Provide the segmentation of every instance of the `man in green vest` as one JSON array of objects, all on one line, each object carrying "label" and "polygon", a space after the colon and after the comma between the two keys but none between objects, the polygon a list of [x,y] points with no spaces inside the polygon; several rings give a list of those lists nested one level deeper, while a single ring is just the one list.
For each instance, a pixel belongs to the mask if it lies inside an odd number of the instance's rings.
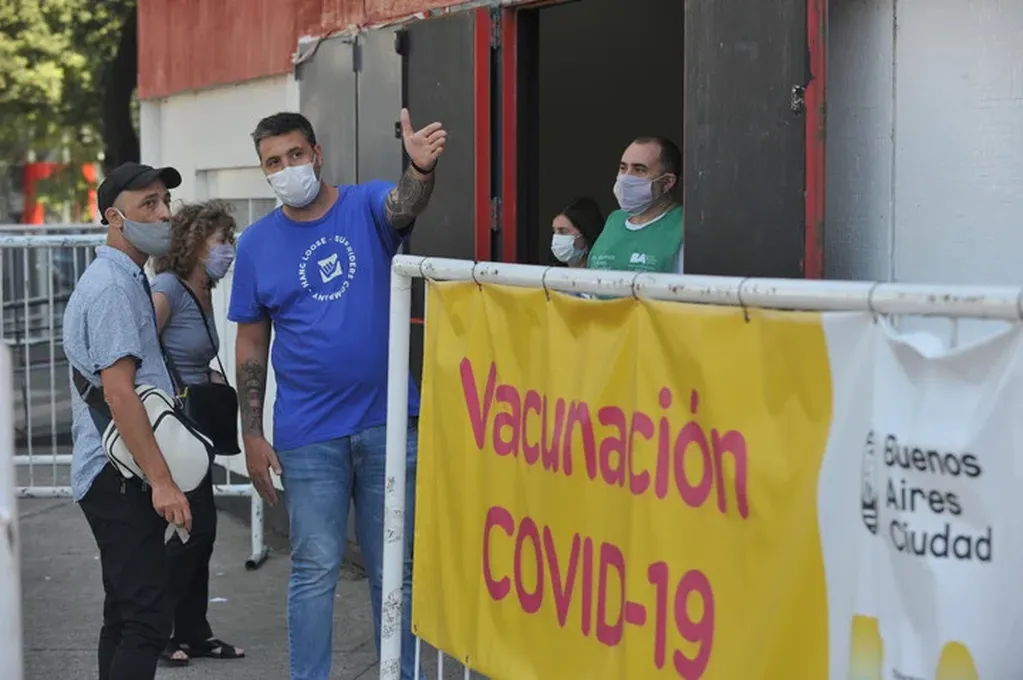
[{"label": "man in green vest", "polygon": [[621,210],[611,213],[600,236],[592,247],[588,265],[590,269],[665,273],[683,273],[683,207],[673,196],[681,174],[682,157],[679,149],[672,141],[658,137],[639,137],[626,149],[621,159],[618,176],[614,186],[614,193]]}]

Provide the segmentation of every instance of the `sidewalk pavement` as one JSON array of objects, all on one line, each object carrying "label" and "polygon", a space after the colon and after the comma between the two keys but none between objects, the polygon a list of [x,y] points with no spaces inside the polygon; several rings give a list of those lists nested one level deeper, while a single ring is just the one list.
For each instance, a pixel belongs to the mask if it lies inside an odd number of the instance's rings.
[{"label": "sidewalk pavement", "polygon": [[[28,499],[19,501],[26,680],[93,680],[96,676],[96,644],[102,607],[102,591],[97,549],[80,509],[68,500]],[[161,668],[157,680],[187,680],[206,677],[221,680],[287,680],[288,674],[285,616],[285,600],[289,566],[286,540],[267,534],[272,555],[258,571],[246,571],[243,564],[249,553],[249,528],[232,516],[220,513],[218,540],[211,564],[210,619],[216,635],[246,650],[245,660],[195,660],[186,668]],[[372,621],[365,575],[348,567],[337,584],[332,680],[375,680],[378,676],[377,656],[372,636]],[[424,669],[430,679],[436,677],[436,653],[423,644]],[[444,678],[463,678],[463,668],[451,659],[445,659]]]}]

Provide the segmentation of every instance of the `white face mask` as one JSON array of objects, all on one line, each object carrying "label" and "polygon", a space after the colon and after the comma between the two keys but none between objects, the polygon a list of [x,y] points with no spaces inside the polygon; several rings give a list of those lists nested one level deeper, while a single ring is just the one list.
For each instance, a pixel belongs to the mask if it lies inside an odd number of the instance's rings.
[{"label": "white face mask", "polygon": [[268,181],[283,204],[296,208],[302,208],[310,204],[318,195],[320,188],[320,182],[316,175],[313,164],[309,163],[301,166],[289,166],[280,171],[267,176]]},{"label": "white face mask", "polygon": [[628,175],[618,175],[613,191],[621,209],[631,216],[639,215],[651,207],[654,202],[652,187],[652,180]]},{"label": "white face mask", "polygon": [[554,256],[560,261],[566,264],[574,264],[580,261],[587,251],[575,248],[575,243],[576,237],[569,234],[556,234],[552,235],[551,251]]}]

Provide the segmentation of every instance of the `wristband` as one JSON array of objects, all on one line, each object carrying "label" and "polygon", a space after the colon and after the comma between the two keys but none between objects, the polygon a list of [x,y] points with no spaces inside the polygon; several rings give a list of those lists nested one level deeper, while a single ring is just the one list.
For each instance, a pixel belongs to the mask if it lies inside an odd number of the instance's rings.
[{"label": "wristband", "polygon": [[409,157],[409,163],[412,168],[419,173],[423,175],[429,175],[433,172],[436,167],[436,161],[434,166],[429,170],[425,170],[421,168]]}]

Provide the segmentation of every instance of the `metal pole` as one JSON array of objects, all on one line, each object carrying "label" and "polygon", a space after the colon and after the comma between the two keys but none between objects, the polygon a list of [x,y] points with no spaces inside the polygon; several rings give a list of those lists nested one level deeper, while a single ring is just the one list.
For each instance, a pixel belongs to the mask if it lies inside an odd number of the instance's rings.
[{"label": "metal pole", "polygon": [[15,470],[12,462],[14,441],[13,424],[13,395],[11,377],[11,362],[9,349],[0,342],[0,393],[5,404],[0,410],[0,677],[11,680],[23,680],[20,567],[20,552],[15,495]]},{"label": "metal pole", "polygon": [[613,297],[628,297],[755,308],[821,311],[870,312],[881,315],[914,315],[1023,321],[1023,289],[1017,286],[972,286],[789,279],[748,278],[612,272],[491,262],[479,262],[400,255],[394,258],[393,269],[406,277],[499,284],[567,292],[581,292]]},{"label": "metal pole", "polygon": [[101,245],[105,243],[105,235],[101,234],[89,235],[74,235],[70,234],[64,235],[41,234],[29,235],[14,235],[0,234],[0,248],[7,249],[28,249],[58,247],[64,248]]},{"label": "metal pole", "polygon": [[250,514],[251,557],[244,563],[247,570],[256,570],[268,559],[269,552],[264,543],[264,508],[262,499],[250,483],[247,490],[251,497]]},{"label": "metal pole", "polygon": [[407,446],[409,359],[412,279],[392,268],[391,279],[388,358],[385,489],[382,590],[380,679],[385,680],[398,680],[400,676],[402,638],[405,503]]}]

